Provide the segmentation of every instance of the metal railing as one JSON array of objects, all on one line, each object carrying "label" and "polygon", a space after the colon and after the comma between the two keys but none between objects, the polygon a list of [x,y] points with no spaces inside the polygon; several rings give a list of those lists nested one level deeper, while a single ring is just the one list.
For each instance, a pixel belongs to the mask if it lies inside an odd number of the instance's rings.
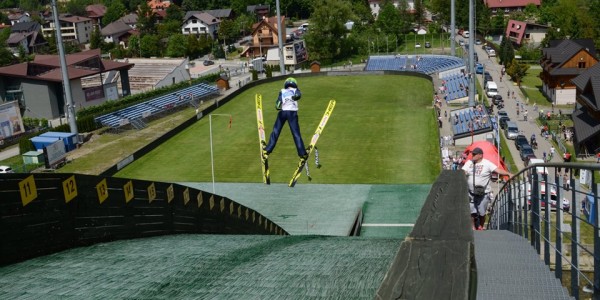
[{"label": "metal railing", "polygon": [[[489,229],[506,230],[527,238],[547,265],[554,269],[555,276],[568,287],[573,298],[580,299],[580,293],[592,293],[595,300],[600,297],[600,218],[598,187],[596,183],[595,172],[600,171],[600,164],[568,163],[547,163],[532,165],[522,170],[507,182],[501,186],[491,206]],[[566,284],[566,279],[570,276],[570,285]],[[570,274],[562,274],[566,270]]]}]

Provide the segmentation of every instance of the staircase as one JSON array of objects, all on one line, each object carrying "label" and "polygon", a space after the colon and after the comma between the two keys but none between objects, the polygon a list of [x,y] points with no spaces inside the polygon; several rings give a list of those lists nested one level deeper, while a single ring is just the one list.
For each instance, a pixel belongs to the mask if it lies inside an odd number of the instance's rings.
[{"label": "staircase", "polygon": [[505,230],[474,231],[475,256],[477,267],[477,299],[545,299],[573,299],[569,295],[567,290],[544,263],[529,242],[524,238]]}]

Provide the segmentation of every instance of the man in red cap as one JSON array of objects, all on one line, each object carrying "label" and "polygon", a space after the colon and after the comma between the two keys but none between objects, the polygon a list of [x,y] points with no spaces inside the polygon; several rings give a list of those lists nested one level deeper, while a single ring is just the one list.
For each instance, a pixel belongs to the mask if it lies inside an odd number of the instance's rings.
[{"label": "man in red cap", "polygon": [[473,220],[473,229],[478,230],[483,230],[488,205],[490,201],[490,194],[492,191],[490,184],[492,172],[501,175],[512,177],[511,173],[504,170],[492,162],[484,158],[482,148],[476,147],[471,151],[472,159],[466,162],[462,169],[466,173],[468,185],[471,211],[471,216]]}]

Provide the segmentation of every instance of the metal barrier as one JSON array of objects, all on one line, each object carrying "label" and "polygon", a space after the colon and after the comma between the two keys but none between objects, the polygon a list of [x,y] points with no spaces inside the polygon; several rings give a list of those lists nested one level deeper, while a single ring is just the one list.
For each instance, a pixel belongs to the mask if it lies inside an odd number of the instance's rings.
[{"label": "metal barrier", "polygon": [[595,184],[597,173],[600,169],[600,164],[568,163],[546,163],[533,165],[522,170],[502,186],[492,204],[488,229],[508,230],[525,237],[543,258],[546,265],[554,268],[555,276],[565,284],[565,275],[562,270],[568,271],[571,278],[569,288],[572,296],[579,300],[581,292],[592,293],[594,299],[600,298],[600,218],[598,184]]}]

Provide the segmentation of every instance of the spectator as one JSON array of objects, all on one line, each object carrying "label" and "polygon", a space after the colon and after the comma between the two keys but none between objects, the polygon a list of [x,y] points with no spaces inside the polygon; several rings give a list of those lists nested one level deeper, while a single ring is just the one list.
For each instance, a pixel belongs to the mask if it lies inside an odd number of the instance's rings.
[{"label": "spectator", "polygon": [[461,169],[466,173],[469,193],[469,198],[474,231],[475,230],[482,230],[485,223],[485,217],[490,197],[491,188],[490,183],[492,173],[494,172],[500,175],[512,176],[512,174],[500,168],[492,162],[484,158],[482,149],[477,147],[472,150],[472,160],[467,161]]},{"label": "spectator", "polygon": [[567,174],[567,172],[565,172],[565,175],[564,173],[562,180],[563,178],[563,188],[567,191],[569,191],[570,187],[570,183],[569,178]]},{"label": "spectator", "polygon": [[563,158],[564,162],[570,162],[571,160],[571,155],[568,151],[564,153]]}]

